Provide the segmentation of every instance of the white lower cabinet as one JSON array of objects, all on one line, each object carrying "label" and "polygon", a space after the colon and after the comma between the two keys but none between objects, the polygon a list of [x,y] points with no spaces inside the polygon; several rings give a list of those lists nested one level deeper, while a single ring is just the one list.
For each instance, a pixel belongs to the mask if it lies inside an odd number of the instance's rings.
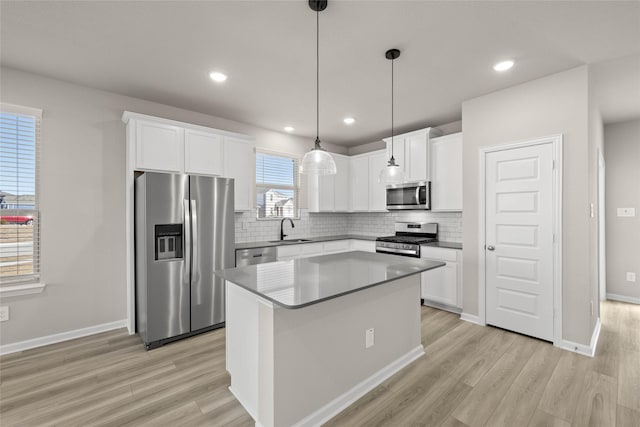
[{"label": "white lower cabinet", "polygon": [[354,251],[375,252],[375,241],[374,241],[351,239],[349,244],[350,248],[349,251]]},{"label": "white lower cabinet", "polygon": [[462,282],[461,278],[462,264],[462,252],[459,250],[421,246],[421,258],[437,261],[446,262],[445,266],[421,273],[421,296],[427,305],[432,304],[438,307],[448,309],[456,312],[460,312],[462,305]]}]

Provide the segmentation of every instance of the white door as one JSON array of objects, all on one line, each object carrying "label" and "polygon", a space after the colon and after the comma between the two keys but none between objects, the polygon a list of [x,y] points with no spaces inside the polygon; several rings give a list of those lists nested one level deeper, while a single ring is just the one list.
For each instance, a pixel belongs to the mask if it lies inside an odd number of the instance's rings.
[{"label": "white door", "polygon": [[551,142],[542,144],[490,152],[485,156],[485,228],[486,320],[488,324],[546,340],[553,341],[554,286],[553,257],[553,147]]}]

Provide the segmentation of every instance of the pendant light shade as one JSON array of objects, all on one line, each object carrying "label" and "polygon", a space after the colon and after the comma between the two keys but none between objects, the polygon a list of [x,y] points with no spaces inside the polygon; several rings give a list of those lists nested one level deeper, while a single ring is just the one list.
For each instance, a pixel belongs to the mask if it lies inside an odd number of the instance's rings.
[{"label": "pendant light shade", "polygon": [[299,171],[302,174],[325,175],[332,175],[337,173],[336,165],[332,155],[320,146],[321,142],[319,136],[319,12],[323,10],[327,7],[327,0],[309,0],[309,7],[316,12],[316,24],[317,28],[316,47],[316,129],[316,138],[314,148],[305,154],[300,164]]},{"label": "pendant light shade", "polygon": [[335,162],[330,153],[321,147],[319,139],[316,139],[315,146],[314,148],[305,154],[299,168],[299,172],[303,174],[328,175],[336,174],[337,170]]},{"label": "pendant light shade", "polygon": [[386,167],[380,172],[378,182],[385,184],[399,184],[404,182],[405,180],[404,172],[400,166],[396,164],[394,156],[394,60],[400,56],[400,51],[397,49],[390,49],[385,53],[385,57],[390,60],[392,65],[391,70],[392,70],[391,75],[391,156]]}]

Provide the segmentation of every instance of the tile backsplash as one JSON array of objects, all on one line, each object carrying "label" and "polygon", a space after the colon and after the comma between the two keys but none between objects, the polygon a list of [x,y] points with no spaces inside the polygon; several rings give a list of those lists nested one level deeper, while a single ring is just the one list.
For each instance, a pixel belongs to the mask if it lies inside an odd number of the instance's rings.
[{"label": "tile backsplash", "polygon": [[[300,219],[294,219],[295,226],[293,230],[287,220],[284,226],[288,238],[301,238],[349,234],[373,236],[382,236],[394,234],[394,223],[399,221],[414,222],[435,222],[439,224],[439,239],[443,241],[462,242],[462,212],[444,213],[437,213],[426,211],[409,211],[366,213],[310,213],[305,209],[301,209]],[[235,216],[235,240],[240,243],[244,242],[278,240],[280,232],[280,220],[256,220],[254,212],[237,212]]]}]

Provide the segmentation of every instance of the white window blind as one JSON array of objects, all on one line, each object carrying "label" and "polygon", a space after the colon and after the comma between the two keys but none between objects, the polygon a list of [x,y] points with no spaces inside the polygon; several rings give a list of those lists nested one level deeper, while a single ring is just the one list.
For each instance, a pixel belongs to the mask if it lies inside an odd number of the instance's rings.
[{"label": "white window blind", "polygon": [[0,284],[14,284],[18,282],[34,282],[39,280],[40,266],[40,228],[38,198],[38,179],[39,147],[41,112],[33,109],[3,104],[0,107]]},{"label": "white window blind", "polygon": [[298,159],[290,156],[257,150],[256,155],[256,185],[257,207],[257,218],[271,218],[298,217],[298,191],[299,187],[298,172]]}]

